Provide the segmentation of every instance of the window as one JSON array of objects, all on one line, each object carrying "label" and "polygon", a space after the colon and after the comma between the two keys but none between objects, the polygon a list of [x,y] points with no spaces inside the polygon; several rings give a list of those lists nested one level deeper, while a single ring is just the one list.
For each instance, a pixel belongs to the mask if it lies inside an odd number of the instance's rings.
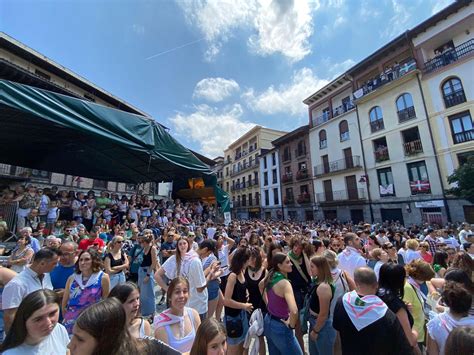
[{"label": "window", "polygon": [[453,143],[456,144],[462,143],[474,140],[474,132],[472,119],[470,115],[469,110],[461,113],[454,116],[449,117],[449,118],[453,140]]},{"label": "window", "polygon": [[320,149],[322,149],[327,148],[327,135],[325,130],[321,130],[319,133],[319,145]]},{"label": "window", "polygon": [[412,195],[419,194],[430,193],[431,191],[430,184],[425,162],[423,161],[407,164],[408,174],[410,183],[410,187]]},{"label": "window", "polygon": [[226,182],[226,192],[229,192],[229,182]]},{"label": "window", "polygon": [[382,162],[390,159],[389,154],[389,152],[387,142],[385,137],[381,137],[381,138],[374,140],[373,141],[374,151],[375,161],[378,162]]},{"label": "window", "polygon": [[[51,176],[51,173],[47,171],[43,170],[32,169],[31,172],[31,176],[36,178],[37,179],[42,179],[49,180]],[[75,182],[76,182],[78,178],[77,178],[72,181]]]},{"label": "window", "polygon": [[411,94],[407,93],[403,93],[405,94],[400,95],[396,101],[397,112],[399,120],[400,123],[404,122],[412,118],[416,118],[416,115]]},{"label": "window", "polygon": [[329,119],[330,115],[330,111],[329,108],[324,108],[326,109],[323,109],[322,115],[326,120]]},{"label": "window", "polygon": [[288,146],[284,148],[283,159],[283,161],[287,161],[291,160],[291,156],[290,149]]},{"label": "window", "polygon": [[269,192],[270,191],[266,190],[264,192],[265,201],[265,205],[268,206],[269,206]]},{"label": "window", "polygon": [[383,119],[382,110],[380,106],[376,106],[371,109],[369,113],[370,123],[372,133],[384,129],[384,124]]},{"label": "window", "polygon": [[263,161],[264,169],[267,169],[267,160],[265,155],[263,158],[262,156]]},{"label": "window", "polygon": [[278,170],[274,169],[272,171],[272,184],[276,184],[277,182],[277,171]]},{"label": "window", "polygon": [[268,173],[266,172],[264,172],[264,186],[267,186],[268,184]]},{"label": "window", "polygon": [[466,101],[466,99],[462,84],[459,78],[454,77],[445,81],[442,87],[444,103],[446,108],[448,108],[457,105]]},{"label": "window", "polygon": [[246,195],[244,195],[246,194],[242,195],[242,200],[241,198],[242,202],[242,206],[246,206],[247,205],[246,200]]},{"label": "window", "polygon": [[260,195],[259,197],[259,192],[256,192],[255,195],[255,204],[258,205],[259,205],[260,202],[259,201]]},{"label": "window", "polygon": [[254,172],[254,184],[257,185],[258,183],[258,172]]},{"label": "window", "polygon": [[249,206],[252,206],[252,195],[250,192],[248,195],[248,202]]},{"label": "window", "polygon": [[348,122],[345,120],[344,120],[339,123],[339,127],[340,139],[341,142],[349,140],[349,129]]},{"label": "window", "polygon": [[276,188],[274,188],[273,191],[273,195],[274,205],[278,205],[279,203],[278,189]]},{"label": "window", "polygon": [[[93,182],[93,188],[98,189],[107,189],[107,181],[94,179]],[[136,185],[132,184],[127,184],[126,187],[127,190],[132,191],[136,191]]]},{"label": "window", "polygon": [[392,172],[390,168],[385,168],[383,169],[378,169],[377,171],[379,186],[379,192],[381,197],[391,196],[395,196],[395,190]]},{"label": "window", "polygon": [[468,151],[470,152],[461,153],[457,155],[458,159],[458,162],[460,166],[466,163],[467,163],[468,159],[472,158],[473,160],[474,158],[474,151]]},{"label": "window", "polygon": [[275,166],[276,164],[276,154],[274,151],[272,154],[272,165]]},{"label": "window", "polygon": [[297,147],[296,154],[298,157],[306,154],[306,149],[305,144],[303,140],[300,140],[298,143]]},{"label": "window", "polygon": [[419,134],[418,127],[413,127],[413,128],[406,130],[405,130],[401,132],[403,141],[404,143],[403,144],[405,156],[408,156],[416,154],[423,152],[423,148],[421,140]]}]

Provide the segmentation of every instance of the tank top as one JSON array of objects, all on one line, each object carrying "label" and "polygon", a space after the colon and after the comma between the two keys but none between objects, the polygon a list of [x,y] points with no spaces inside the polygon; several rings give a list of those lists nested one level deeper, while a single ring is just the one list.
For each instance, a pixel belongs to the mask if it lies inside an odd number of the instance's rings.
[{"label": "tank top", "polygon": [[112,254],[110,253],[106,254],[108,255],[106,256],[110,258],[110,265],[111,267],[120,266],[124,264],[124,256],[122,251],[120,259],[114,259]]},{"label": "tank top", "polygon": [[261,272],[261,276],[256,280],[252,279],[249,272],[247,268],[244,275],[246,280],[249,297],[249,301],[253,306],[254,310],[258,308],[262,309],[262,311],[266,309],[259,287],[259,282],[266,276],[264,271]]},{"label": "tank top", "polygon": [[[320,284],[317,284],[312,292],[310,296],[310,300],[309,307],[310,305],[310,310],[317,314],[321,313],[320,312],[320,307],[319,298],[317,294],[317,288],[318,288]],[[333,284],[329,284],[331,289],[331,298],[329,302],[329,308],[328,312],[330,312],[330,305],[333,298],[334,297],[335,287]],[[329,317],[330,313],[328,313]]]},{"label": "tank top", "polygon": [[[242,284],[237,277],[236,278],[236,283],[235,283],[233,292],[232,296],[232,300],[233,300],[240,303],[247,303],[248,299],[247,298],[247,284],[245,280]],[[236,309],[228,307],[225,307],[225,314],[228,316],[234,317],[238,316],[241,312],[241,309]]]},{"label": "tank top", "polygon": [[196,333],[194,321],[194,316],[191,308],[185,307],[185,311],[186,311],[190,319],[192,324],[192,328],[190,332],[181,339],[177,339],[173,333],[169,325],[165,325],[165,330],[167,334],[168,340],[168,345],[174,349],[182,353],[188,352],[191,350],[195,337]]},{"label": "tank top", "polygon": [[151,246],[147,254],[143,254],[143,260],[140,266],[143,267],[148,267],[152,265],[152,261],[151,254],[152,249]]},{"label": "tank top", "polygon": [[274,292],[273,287],[267,291],[268,304],[267,307],[270,314],[278,318],[283,319],[288,319],[289,315],[289,308],[287,303],[284,297],[281,297]]}]

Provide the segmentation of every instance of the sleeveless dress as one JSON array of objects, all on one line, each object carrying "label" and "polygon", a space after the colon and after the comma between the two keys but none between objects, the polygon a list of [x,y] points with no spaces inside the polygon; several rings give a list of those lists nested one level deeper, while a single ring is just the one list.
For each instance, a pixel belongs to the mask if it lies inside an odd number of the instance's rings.
[{"label": "sleeveless dress", "polygon": [[74,324],[76,320],[82,312],[84,310],[89,306],[96,303],[102,299],[102,287],[101,282],[103,274],[104,274],[102,270],[97,273],[92,274],[90,278],[86,284],[83,284],[81,274],[74,274],[74,279],[70,287],[70,296],[63,319],[63,323],[69,335],[71,335]]}]

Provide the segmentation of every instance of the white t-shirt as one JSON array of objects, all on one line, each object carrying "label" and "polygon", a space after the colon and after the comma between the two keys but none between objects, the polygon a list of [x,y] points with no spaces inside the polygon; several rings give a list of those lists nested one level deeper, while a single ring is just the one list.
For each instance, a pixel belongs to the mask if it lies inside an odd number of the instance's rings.
[{"label": "white t-shirt", "polygon": [[348,246],[343,252],[338,255],[339,264],[339,268],[347,272],[352,279],[354,276],[354,272],[357,268],[367,266],[366,261],[356,249]]},{"label": "white t-shirt", "polygon": [[208,227],[210,228],[207,228],[207,235],[208,239],[213,239],[216,232],[216,228],[212,227]]},{"label": "white t-shirt", "polygon": [[2,310],[18,308],[23,299],[29,294],[40,289],[48,289],[53,290],[53,288],[49,274],[44,274],[43,280],[41,281],[36,273],[28,267],[21,272],[5,285],[2,295]]},{"label": "white t-shirt", "polygon": [[[206,313],[208,306],[208,292],[206,287],[203,292],[198,292],[197,289],[206,285],[206,279],[203,270],[201,261],[198,256],[191,260],[181,263],[180,275],[185,277],[189,282],[189,298],[187,306],[195,309],[200,314]],[[177,277],[177,264],[175,255],[172,255],[162,266],[165,272],[165,275],[171,280]]]},{"label": "white t-shirt", "polygon": [[226,276],[230,274],[229,255],[229,246],[226,244],[225,246],[224,244],[220,250],[218,250],[218,257],[221,264],[221,268],[223,269],[221,276]]},{"label": "white t-shirt", "polygon": [[57,323],[51,334],[38,344],[33,346],[31,345],[23,344],[14,348],[4,351],[2,355],[58,355],[67,353],[67,346],[69,342],[68,334],[65,328],[61,323]]}]

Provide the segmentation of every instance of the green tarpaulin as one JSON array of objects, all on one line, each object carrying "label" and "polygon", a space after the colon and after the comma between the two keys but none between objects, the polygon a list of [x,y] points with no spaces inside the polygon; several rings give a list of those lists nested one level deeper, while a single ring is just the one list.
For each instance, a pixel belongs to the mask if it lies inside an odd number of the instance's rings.
[{"label": "green tarpaulin", "polygon": [[207,186],[215,187],[217,201],[225,212],[229,209],[228,195],[216,186],[216,178],[210,169],[189,150],[180,144],[160,125],[152,119],[75,98],[0,79],[0,141],[2,145],[0,152],[0,162],[15,165],[96,179],[130,183],[138,183],[156,181],[173,181],[178,185],[185,185],[187,178],[202,176]]}]

